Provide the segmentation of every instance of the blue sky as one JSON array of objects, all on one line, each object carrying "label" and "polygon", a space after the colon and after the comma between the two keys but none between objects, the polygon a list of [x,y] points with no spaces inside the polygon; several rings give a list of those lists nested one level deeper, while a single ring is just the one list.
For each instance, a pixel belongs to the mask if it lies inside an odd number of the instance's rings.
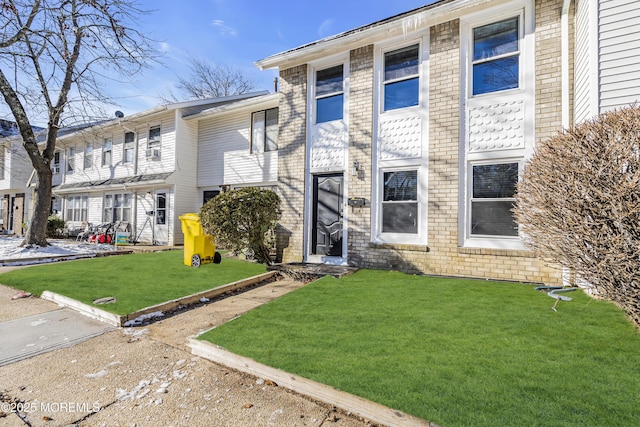
[{"label": "blue sky", "polygon": [[252,64],[256,61],[319,39],[362,26],[433,2],[434,0],[327,0],[316,2],[297,1],[229,0],[140,0],[141,8],[154,11],[149,15],[141,17],[145,34],[158,42],[157,48],[164,52],[164,66],[156,66],[137,77],[133,84],[109,84],[110,92],[116,99],[119,109],[127,115],[150,108],[162,103],[162,96],[168,96],[170,91],[180,98],[181,94],[174,86],[178,73],[187,74],[187,59],[191,56],[205,59],[213,63],[232,66],[240,69],[256,83],[256,90],[272,90],[275,70],[260,71]]}]

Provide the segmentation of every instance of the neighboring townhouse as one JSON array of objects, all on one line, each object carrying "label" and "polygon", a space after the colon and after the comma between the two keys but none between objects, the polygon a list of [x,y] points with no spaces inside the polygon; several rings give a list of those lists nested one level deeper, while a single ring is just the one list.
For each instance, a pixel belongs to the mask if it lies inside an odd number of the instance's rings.
[{"label": "neighboring townhouse", "polygon": [[638,102],[640,98],[640,2],[636,0],[575,0],[575,23],[576,27],[575,42],[575,101],[574,118],[577,123],[604,112]]},{"label": "neighboring townhouse", "polygon": [[25,230],[23,226],[29,217],[29,208],[31,204],[31,192],[26,188],[32,169],[30,160],[22,145],[16,123],[0,119],[0,219],[1,233],[22,235]]},{"label": "neighboring townhouse", "polygon": [[266,94],[266,91],[242,95],[167,104],[126,117],[117,112],[115,119],[62,135],[58,139],[57,148],[52,163],[55,203],[69,227],[81,227],[87,223],[94,224],[122,222],[127,223],[131,240],[162,245],[172,245],[184,243],[179,216],[184,213],[199,211],[201,199],[196,186],[198,155],[198,121],[184,121],[185,117],[207,109]]},{"label": "neighboring townhouse", "polygon": [[278,106],[279,94],[275,93],[232,102],[183,117],[186,122],[197,125],[198,154],[197,165],[197,184],[199,202],[203,204],[223,190],[249,186],[263,187],[276,190],[278,175]]},{"label": "neighboring townhouse", "polygon": [[281,90],[278,167],[280,195],[284,200],[279,239],[283,261],[349,264],[363,267],[386,268],[431,274],[540,282],[559,282],[562,271],[535,258],[526,245],[511,212],[517,181],[537,142],[546,139],[569,124],[571,104],[569,85],[572,79],[569,59],[572,53],[573,7],[569,0],[445,0],[260,60],[256,64],[260,69],[279,68]]}]

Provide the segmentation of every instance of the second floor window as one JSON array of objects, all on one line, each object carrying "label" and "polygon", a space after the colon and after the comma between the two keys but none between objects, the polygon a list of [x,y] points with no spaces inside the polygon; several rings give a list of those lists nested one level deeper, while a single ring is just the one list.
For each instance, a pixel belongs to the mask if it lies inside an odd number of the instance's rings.
[{"label": "second floor window", "polygon": [[277,143],[278,129],[278,108],[271,108],[273,109],[264,110],[252,113],[251,146],[251,153],[257,153],[269,151],[274,151],[278,149]]},{"label": "second floor window", "polygon": [[473,76],[472,83],[473,87],[472,94],[476,95],[515,88],[519,87],[519,17],[514,17],[506,20],[478,27],[473,29]]},{"label": "second floor window", "polygon": [[124,136],[124,144],[123,159],[123,163],[133,163],[134,159],[135,141],[135,134],[132,132],[126,132]]},{"label": "second floor window", "polygon": [[111,166],[112,162],[112,149],[113,151],[112,143],[112,139],[110,138],[105,138],[103,143],[102,162],[102,166]]},{"label": "second floor window", "polygon": [[85,142],[84,158],[83,167],[85,169],[91,169],[93,165],[93,146],[91,143],[87,142],[86,144]]},{"label": "second floor window", "polygon": [[386,111],[419,105],[419,46],[418,44],[384,53],[384,111]]},{"label": "second floor window", "polygon": [[161,144],[161,130],[159,125],[157,125],[149,128],[148,143],[148,148],[159,148]]},{"label": "second floor window", "polygon": [[340,120],[343,118],[344,86],[343,65],[333,66],[316,72],[315,94],[316,108],[316,123],[321,123],[336,120]]},{"label": "second floor window", "polygon": [[54,156],[53,160],[52,169],[53,174],[59,174],[60,172],[60,165],[61,155],[60,151],[56,151],[55,153],[54,151]]},{"label": "second floor window", "polygon": [[67,154],[66,171],[68,174],[72,174],[74,170],[75,166],[75,147],[68,147],[67,150]]}]

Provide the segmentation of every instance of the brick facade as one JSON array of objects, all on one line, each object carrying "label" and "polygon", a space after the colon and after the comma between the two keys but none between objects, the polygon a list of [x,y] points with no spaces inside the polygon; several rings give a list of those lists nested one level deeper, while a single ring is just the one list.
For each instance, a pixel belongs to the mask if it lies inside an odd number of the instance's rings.
[{"label": "brick facade", "polygon": [[[374,125],[374,45],[369,45],[351,50],[349,100],[348,197],[364,197],[368,201],[365,207],[348,208],[348,262],[361,267],[393,269],[417,273],[551,283],[560,281],[560,271],[548,266],[527,250],[481,249],[459,247],[459,236],[461,144],[460,119],[461,115],[460,82],[460,21],[456,19],[433,26],[429,30],[429,98],[428,103],[429,133],[427,245],[387,244],[372,244],[371,225],[372,174],[378,173],[373,169]],[[281,194],[285,199],[282,226],[291,233],[283,261],[301,260],[303,253],[304,168],[306,74],[304,66],[282,71],[282,85],[280,151],[280,180]],[[536,141],[543,140],[561,129],[561,41],[560,24],[561,0],[536,0],[536,76],[535,107]],[[351,175],[350,166],[355,159],[361,168],[356,177]]]},{"label": "brick facade", "polygon": [[278,165],[279,176],[278,193],[281,199],[282,216],[280,220],[277,232],[277,259],[283,262],[301,262],[303,257],[304,223],[305,177],[307,94],[307,66],[302,66],[280,71],[280,91],[282,95],[279,104],[279,129],[278,146],[279,150]]}]

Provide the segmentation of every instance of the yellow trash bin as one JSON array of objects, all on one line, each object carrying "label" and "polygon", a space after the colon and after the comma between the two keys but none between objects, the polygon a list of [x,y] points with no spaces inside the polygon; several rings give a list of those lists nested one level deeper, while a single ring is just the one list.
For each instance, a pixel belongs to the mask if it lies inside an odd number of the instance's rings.
[{"label": "yellow trash bin", "polygon": [[204,233],[199,214],[195,213],[187,213],[180,216],[182,231],[184,235],[184,264],[187,266],[199,267],[202,263],[214,262],[219,263],[221,258],[220,254],[216,252],[216,246],[214,237]]}]

